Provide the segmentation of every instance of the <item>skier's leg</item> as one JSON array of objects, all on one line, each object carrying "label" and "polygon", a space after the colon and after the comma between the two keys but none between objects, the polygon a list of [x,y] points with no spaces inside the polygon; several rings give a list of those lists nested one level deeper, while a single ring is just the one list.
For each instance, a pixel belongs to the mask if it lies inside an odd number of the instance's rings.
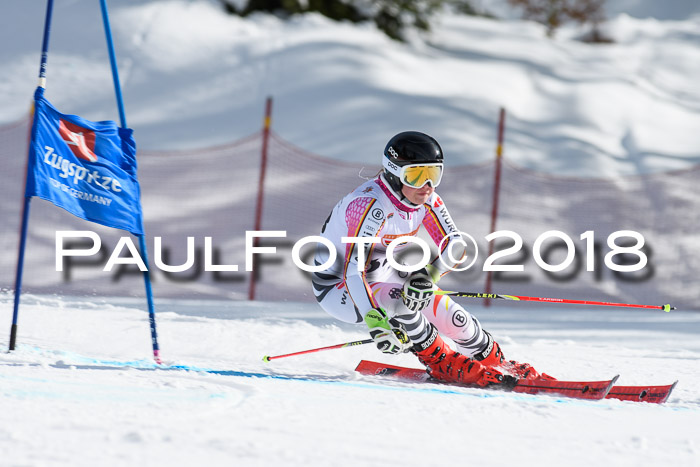
[{"label": "skier's leg", "polygon": [[520,378],[534,379],[541,376],[531,365],[511,360],[506,360],[500,346],[489,333],[484,330],[476,317],[471,314],[448,296],[440,295],[434,295],[430,307],[426,308],[423,312],[431,323],[435,325],[442,334],[452,339],[458,345],[456,350],[478,361],[484,366],[498,368],[504,372]]},{"label": "skier's leg", "polygon": [[412,351],[426,367],[428,372],[434,377],[443,381],[485,385],[492,383],[502,383],[501,372],[495,369],[489,369],[478,362],[452,350],[443,340],[437,329],[426,317],[423,313],[408,309],[401,298],[402,284],[398,283],[384,283],[378,282],[369,284],[377,301],[393,322],[402,326],[410,338],[413,344]]},{"label": "skier's leg", "polygon": [[314,280],[312,283],[315,296],[320,306],[329,314],[335,318],[348,323],[359,323],[363,322],[363,318],[359,311],[350,297],[348,291],[343,283],[321,282]]},{"label": "skier's leg", "polygon": [[423,313],[430,322],[438,329],[440,333],[452,339],[457,345],[457,351],[470,357],[486,350],[489,344],[489,338],[482,328],[478,320],[460,305],[448,296],[442,295],[433,295],[430,306],[424,309]]}]

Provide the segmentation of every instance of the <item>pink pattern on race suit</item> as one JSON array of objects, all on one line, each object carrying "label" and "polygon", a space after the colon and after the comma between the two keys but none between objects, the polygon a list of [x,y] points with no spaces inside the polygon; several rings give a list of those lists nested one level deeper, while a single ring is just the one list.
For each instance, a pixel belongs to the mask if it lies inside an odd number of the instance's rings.
[{"label": "pink pattern on race suit", "polygon": [[375,201],[375,199],[370,197],[362,197],[354,199],[348,206],[345,215],[346,223],[348,227],[348,236],[352,237],[356,237],[359,232],[359,229],[363,221],[369,205]]},{"label": "pink pattern on race suit", "polygon": [[[446,234],[446,232],[433,212],[426,205],[425,209],[427,210],[425,218],[423,220],[423,225],[433,241],[434,241],[436,245],[440,244]],[[445,248],[447,241],[443,245],[443,249]]]}]

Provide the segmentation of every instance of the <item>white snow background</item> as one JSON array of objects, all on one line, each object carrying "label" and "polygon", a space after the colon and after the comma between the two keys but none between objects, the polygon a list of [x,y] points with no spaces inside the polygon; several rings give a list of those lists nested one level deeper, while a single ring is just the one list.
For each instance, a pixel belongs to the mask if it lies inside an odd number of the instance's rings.
[{"label": "white snow background", "polygon": [[[166,366],[153,366],[147,318],[143,302],[127,298],[25,296],[22,301],[17,351],[0,354],[0,466],[187,465],[481,465],[583,465],[700,466],[700,340],[700,314],[544,305],[542,307],[485,309],[476,302],[463,302],[503,346],[507,357],[521,360],[562,379],[605,379],[621,373],[620,384],[679,383],[667,404],[660,406],[610,400],[595,402],[383,381],[356,375],[352,368],[363,358],[417,367],[414,356],[384,357],[369,345],[264,362],[263,357],[366,338],[364,329],[333,322],[314,304],[156,300],[159,339]],[[109,2],[128,120],[140,148],[157,149],[208,146],[232,141],[260,129],[265,96],[274,96],[273,129],[296,145],[328,157],[375,163],[388,138],[399,130],[418,129],[439,137],[450,164],[476,163],[493,157],[496,118],[499,106],[508,108],[506,157],[523,166],[550,173],[597,177],[681,169],[700,162],[700,4],[696,1],[611,1],[606,31],[617,43],[595,47],[574,40],[584,30],[567,26],[550,41],[540,25],[516,20],[501,2],[481,2],[511,19],[499,21],[443,14],[430,34],[412,34],[407,45],[391,41],[371,26],[332,22],[314,14],[283,21],[265,14],[244,20],[223,14],[215,0],[123,1]],[[118,119],[98,2],[57,0],[48,63],[47,97],[62,111],[94,120]],[[10,123],[26,115],[36,85],[45,2],[4,0],[0,4],[0,123]],[[0,294],[1,348],[8,344],[13,295]]]}]

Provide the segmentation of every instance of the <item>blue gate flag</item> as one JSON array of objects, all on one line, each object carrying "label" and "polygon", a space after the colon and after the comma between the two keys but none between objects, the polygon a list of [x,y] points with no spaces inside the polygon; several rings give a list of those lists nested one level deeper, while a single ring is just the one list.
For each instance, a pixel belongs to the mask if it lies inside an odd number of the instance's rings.
[{"label": "blue gate flag", "polygon": [[57,111],[43,95],[43,88],[38,88],[35,97],[35,109],[30,148],[25,197],[35,196],[51,202],[80,218],[107,226],[128,231],[135,235],[143,235],[142,213],[140,201],[140,188],[137,178],[136,148],[131,129],[121,128],[113,121],[92,122],[75,115],[64,115]]}]

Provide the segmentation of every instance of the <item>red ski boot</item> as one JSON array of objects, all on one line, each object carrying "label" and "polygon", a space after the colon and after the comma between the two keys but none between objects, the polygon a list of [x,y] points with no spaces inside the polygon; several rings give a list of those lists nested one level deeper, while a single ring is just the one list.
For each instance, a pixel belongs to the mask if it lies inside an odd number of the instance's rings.
[{"label": "red ski boot", "polygon": [[489,343],[486,349],[472,357],[483,365],[488,368],[494,367],[498,370],[505,374],[510,375],[518,379],[534,380],[541,379],[555,380],[556,379],[544,373],[541,374],[528,363],[520,363],[514,360],[506,361],[499,344],[493,340],[492,336],[488,332],[484,331],[488,337]]},{"label": "red ski boot", "polygon": [[504,383],[503,374],[495,368],[487,368],[481,363],[452,350],[445,343],[435,327],[431,325],[431,333],[429,338],[421,344],[414,345],[413,352],[426,367],[427,371],[432,377],[445,382],[453,383],[476,384],[482,386],[486,386],[493,383],[498,384]]},{"label": "red ski boot", "polygon": [[557,379],[545,373],[538,373],[529,363],[520,363],[514,360],[510,360],[499,367],[504,370],[503,371],[520,379],[534,380],[537,379],[555,380]]}]

